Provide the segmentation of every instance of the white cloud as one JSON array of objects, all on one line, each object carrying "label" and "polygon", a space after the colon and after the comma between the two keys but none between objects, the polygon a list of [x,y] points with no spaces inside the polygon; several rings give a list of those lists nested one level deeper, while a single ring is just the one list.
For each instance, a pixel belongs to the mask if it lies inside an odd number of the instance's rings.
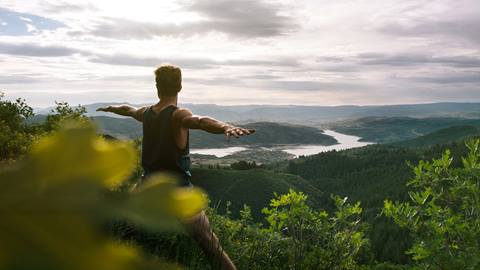
[{"label": "white cloud", "polygon": [[20,16],[19,19],[24,21],[27,22],[31,23],[32,21],[32,19],[26,17]]},{"label": "white cloud", "polygon": [[[144,0],[128,1],[32,0],[27,2],[11,0],[4,0],[1,7],[30,20],[29,35],[15,36],[15,28],[4,19],[0,31],[0,59],[2,66],[0,88],[8,92],[29,95],[33,100],[56,100],[55,95],[69,96],[82,102],[92,102],[98,99],[138,102],[155,97],[152,73],[153,67],[166,61],[184,67],[185,89],[180,97],[186,102],[201,103],[269,103],[322,104],[369,104],[444,101],[480,101],[479,80],[480,64],[479,33],[480,3],[476,0],[379,0],[359,1],[347,0],[329,1],[307,0],[255,0],[235,1],[179,0],[157,1]],[[41,27],[48,19],[58,23],[53,27]]]}]

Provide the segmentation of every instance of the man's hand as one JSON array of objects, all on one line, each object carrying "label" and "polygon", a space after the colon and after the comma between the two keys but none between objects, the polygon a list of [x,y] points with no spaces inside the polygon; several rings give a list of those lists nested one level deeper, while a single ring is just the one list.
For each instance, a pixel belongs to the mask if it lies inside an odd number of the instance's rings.
[{"label": "man's hand", "polygon": [[141,122],[143,121],[143,114],[146,108],[147,107],[143,107],[138,109],[129,105],[120,105],[118,106],[112,106],[100,107],[96,109],[96,111],[111,112],[119,115],[132,117],[137,120]]},{"label": "man's hand", "polygon": [[232,136],[236,138],[239,138],[240,136],[249,135],[255,132],[255,130],[253,129],[248,129],[234,126],[230,126],[228,125],[224,127],[224,133],[227,137],[228,140],[231,136]]},{"label": "man's hand", "polygon": [[96,111],[111,112],[111,106],[108,106],[104,107],[100,107],[96,109]]},{"label": "man's hand", "polygon": [[241,136],[253,134],[256,131],[253,129],[248,129],[234,126],[217,120],[209,117],[200,116],[191,114],[193,113],[186,109],[179,109],[174,112],[173,116],[180,124],[183,128],[194,129],[198,129],[206,131],[210,133],[217,134],[225,134],[228,140],[232,136],[238,138]]}]

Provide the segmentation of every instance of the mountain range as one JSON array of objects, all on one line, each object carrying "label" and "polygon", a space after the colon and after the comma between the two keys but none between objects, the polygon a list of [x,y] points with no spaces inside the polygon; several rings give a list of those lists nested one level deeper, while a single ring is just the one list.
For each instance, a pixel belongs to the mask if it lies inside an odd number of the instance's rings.
[{"label": "mountain range", "polygon": [[[396,105],[362,106],[351,105],[343,106],[308,106],[286,105],[245,105],[225,106],[210,104],[180,104],[180,106],[188,108],[194,113],[200,115],[207,115],[223,121],[248,123],[246,122],[260,122],[264,121],[275,122],[283,122],[296,123],[306,125],[318,125],[324,123],[366,117],[412,117],[416,118],[437,117],[449,117],[480,118],[480,103],[432,103],[430,104],[412,104]],[[102,116],[119,117],[110,113],[96,112],[96,108],[110,105],[123,104],[129,103],[113,103],[96,103],[83,105],[87,110],[87,116]],[[46,114],[53,108],[36,109],[36,114]],[[146,104],[131,104],[138,107],[148,105]]]}]

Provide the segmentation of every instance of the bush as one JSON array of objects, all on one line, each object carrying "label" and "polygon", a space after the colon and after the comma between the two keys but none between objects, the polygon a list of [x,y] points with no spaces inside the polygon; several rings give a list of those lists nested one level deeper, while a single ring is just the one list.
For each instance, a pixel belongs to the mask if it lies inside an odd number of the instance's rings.
[{"label": "bush", "polygon": [[395,223],[409,230],[414,239],[413,245],[408,251],[415,263],[416,269],[480,269],[480,202],[479,198],[480,190],[480,140],[467,142],[469,152],[466,157],[462,158],[462,166],[458,168],[452,167],[452,158],[448,149],[440,159],[435,159],[431,162],[421,161],[414,169],[415,177],[407,183],[416,190],[410,193],[410,202],[397,202],[385,201],[383,212],[386,216],[393,218]]}]

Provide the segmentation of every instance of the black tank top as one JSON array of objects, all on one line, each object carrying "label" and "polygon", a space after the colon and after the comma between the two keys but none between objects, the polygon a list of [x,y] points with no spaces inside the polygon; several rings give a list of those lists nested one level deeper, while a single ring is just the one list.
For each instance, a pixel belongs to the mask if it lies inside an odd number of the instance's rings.
[{"label": "black tank top", "polygon": [[149,106],[145,111],[143,117],[143,131],[142,154],[142,165],[145,177],[156,172],[164,172],[174,174],[180,177],[180,186],[191,186],[190,158],[189,155],[189,139],[187,136],[187,144],[184,150],[179,149],[174,140],[174,134],[172,126],[172,114],[178,107],[171,105],[157,113]]}]

